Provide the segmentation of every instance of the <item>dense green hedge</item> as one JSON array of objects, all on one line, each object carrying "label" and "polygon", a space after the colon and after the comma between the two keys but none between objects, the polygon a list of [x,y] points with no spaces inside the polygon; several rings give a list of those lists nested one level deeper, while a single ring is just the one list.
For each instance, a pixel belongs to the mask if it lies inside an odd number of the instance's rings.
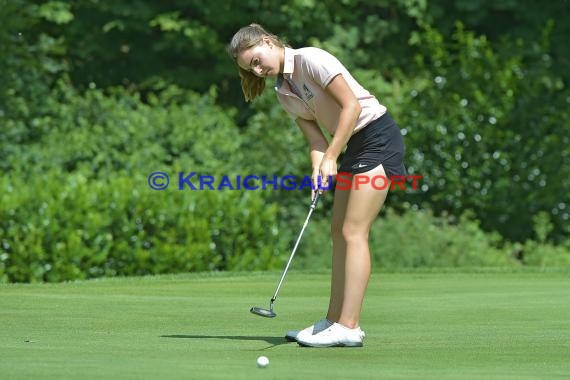
[{"label": "dense green hedge", "polygon": [[[10,171],[0,179],[1,196],[0,231],[2,250],[0,257],[0,278],[4,281],[57,281],[111,275],[127,275],[191,271],[269,268],[281,265],[283,259],[278,248],[289,235],[281,232],[277,206],[266,201],[266,192],[210,191],[176,190],[177,173],[196,172],[211,175],[235,173],[240,162],[240,135],[227,113],[215,106],[213,96],[182,94],[174,89],[147,103],[125,93],[106,96],[96,88],[79,96],[62,85],[55,98],[61,101],[49,114],[37,115],[32,121],[43,133],[24,146],[16,144],[22,151],[8,156],[4,164]],[[155,171],[162,171],[172,176],[172,186],[162,191],[152,190],[147,183],[148,176]],[[8,125],[13,132],[19,126],[15,123]]]},{"label": "dense green hedge", "polygon": [[90,179],[79,173],[68,174],[55,169],[28,180],[1,178],[0,185],[9,190],[0,196],[2,203],[10,206],[0,212],[0,231],[2,235],[0,261],[0,281],[59,281],[118,275],[138,275],[192,271],[273,268],[282,265],[284,258],[279,255],[280,233],[276,206],[266,204],[262,192],[217,192],[152,191],[146,184],[146,178],[138,173],[105,180]]}]

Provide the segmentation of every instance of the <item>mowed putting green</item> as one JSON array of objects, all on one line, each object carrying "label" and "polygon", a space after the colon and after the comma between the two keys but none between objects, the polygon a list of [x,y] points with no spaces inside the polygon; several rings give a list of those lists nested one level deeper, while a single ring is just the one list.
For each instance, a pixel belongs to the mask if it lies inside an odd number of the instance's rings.
[{"label": "mowed putting green", "polygon": [[[0,378],[7,379],[393,379],[549,379],[570,377],[570,276],[568,272],[503,272],[375,273],[371,280],[360,324],[367,334],[364,348],[304,349],[281,338],[287,329],[303,327],[322,317],[328,301],[328,274],[292,272],[288,274],[275,306],[277,318],[267,319],[248,313],[251,306],[267,307],[281,272],[204,275],[187,275],[98,280],[60,284],[0,285]],[[255,359],[262,354],[270,359],[268,368],[257,368]]]}]

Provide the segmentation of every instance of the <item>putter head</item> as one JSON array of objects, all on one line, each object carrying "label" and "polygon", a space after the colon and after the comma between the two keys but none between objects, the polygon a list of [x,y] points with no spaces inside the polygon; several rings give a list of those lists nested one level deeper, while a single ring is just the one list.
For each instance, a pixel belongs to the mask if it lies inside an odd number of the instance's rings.
[{"label": "putter head", "polygon": [[250,310],[250,312],[259,316],[265,317],[268,318],[272,318],[276,317],[276,315],[271,308],[271,310],[270,310],[258,307],[252,307]]}]

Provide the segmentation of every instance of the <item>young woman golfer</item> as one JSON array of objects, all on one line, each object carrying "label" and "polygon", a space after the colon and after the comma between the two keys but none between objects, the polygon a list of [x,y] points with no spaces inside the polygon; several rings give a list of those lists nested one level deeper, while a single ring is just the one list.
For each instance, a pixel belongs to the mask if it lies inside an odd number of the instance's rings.
[{"label": "young woman golfer", "polygon": [[[398,127],[382,104],[355,80],[339,60],[326,51],[312,47],[293,49],[285,45],[280,39],[256,23],[240,29],[233,37],[228,47],[228,51],[237,64],[246,101],[251,101],[263,92],[267,77],[276,78],[275,90],[279,101],[287,113],[293,117],[309,143],[313,182],[317,183],[317,177],[322,178],[321,187],[328,187],[328,177],[343,172],[366,177],[407,175],[403,161],[404,144]],[[389,185],[382,190],[361,179],[357,190],[354,183],[349,190],[335,189],[331,228],[333,247],[331,288],[329,307],[325,318],[300,331],[287,331],[286,338],[304,346],[321,347],[343,346],[348,347],[359,347],[363,345],[364,334],[359,325],[361,309],[371,270],[371,261],[368,242],[369,231],[387,196]],[[346,152],[337,170],[337,159],[346,146]],[[329,144],[321,129],[322,128],[332,136]]]}]

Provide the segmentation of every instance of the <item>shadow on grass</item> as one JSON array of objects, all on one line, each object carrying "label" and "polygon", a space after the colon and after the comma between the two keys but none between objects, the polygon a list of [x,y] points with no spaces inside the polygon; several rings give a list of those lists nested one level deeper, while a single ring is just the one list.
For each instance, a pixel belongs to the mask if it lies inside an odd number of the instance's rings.
[{"label": "shadow on grass", "polygon": [[178,334],[176,335],[160,335],[161,338],[188,339],[225,339],[232,340],[255,341],[264,341],[272,345],[263,349],[266,349],[285,344],[291,344],[284,337],[266,336],[243,336],[221,335],[186,335]]}]

